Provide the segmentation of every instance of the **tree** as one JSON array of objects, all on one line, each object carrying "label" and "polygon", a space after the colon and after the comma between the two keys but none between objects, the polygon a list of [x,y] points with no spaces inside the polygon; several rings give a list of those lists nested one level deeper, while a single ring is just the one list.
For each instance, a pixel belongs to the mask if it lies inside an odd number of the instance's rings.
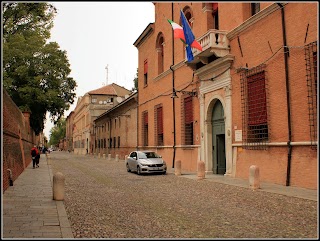
[{"label": "tree", "polygon": [[54,126],[50,131],[50,137],[49,146],[52,145],[56,146],[57,145],[59,144],[60,140],[64,139],[66,136],[66,119],[63,117],[59,119]]},{"label": "tree", "polygon": [[44,129],[44,123],[46,119],[46,113],[49,112],[52,121],[56,124],[59,119],[63,116],[65,110],[68,110],[73,103],[76,95],[74,91],[77,85],[75,80],[69,76],[71,71],[69,62],[67,58],[67,52],[60,49],[59,45],[55,42],[50,42],[46,41],[50,38],[50,31],[53,26],[53,19],[56,13],[56,9],[51,4],[45,3],[3,3],[3,84],[10,96],[19,108],[23,110],[28,110],[31,112],[30,121],[31,126],[37,135]]},{"label": "tree", "polygon": [[137,70],[136,76],[133,81],[134,83],[134,88],[133,86],[132,91],[138,90],[138,67]]}]

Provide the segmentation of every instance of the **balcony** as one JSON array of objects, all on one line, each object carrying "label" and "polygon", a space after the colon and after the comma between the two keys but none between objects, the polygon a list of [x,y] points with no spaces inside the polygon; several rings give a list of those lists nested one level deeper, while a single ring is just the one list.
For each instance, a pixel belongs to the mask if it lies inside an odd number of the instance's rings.
[{"label": "balcony", "polygon": [[229,45],[229,41],[227,38],[227,32],[213,29],[209,29],[208,32],[196,40],[200,43],[202,47],[202,51],[198,50],[199,49],[192,48],[192,52],[194,57],[194,61],[188,62],[186,57],[186,64],[192,68],[193,69],[197,69],[213,61],[218,58],[226,56],[229,52],[230,48]]}]

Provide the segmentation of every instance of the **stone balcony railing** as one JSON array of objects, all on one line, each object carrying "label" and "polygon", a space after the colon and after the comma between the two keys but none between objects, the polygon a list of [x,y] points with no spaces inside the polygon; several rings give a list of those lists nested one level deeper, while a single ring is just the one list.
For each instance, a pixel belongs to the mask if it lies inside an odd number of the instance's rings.
[{"label": "stone balcony railing", "polygon": [[213,55],[218,58],[226,56],[229,52],[230,48],[229,45],[229,41],[227,38],[227,32],[213,29],[209,29],[206,33],[199,38],[197,40],[202,47],[202,51],[198,50],[199,49],[192,48],[192,52],[194,57],[194,60],[190,62],[187,62],[187,64],[193,66],[198,63],[201,62],[206,65],[209,61],[209,59],[207,59]]}]

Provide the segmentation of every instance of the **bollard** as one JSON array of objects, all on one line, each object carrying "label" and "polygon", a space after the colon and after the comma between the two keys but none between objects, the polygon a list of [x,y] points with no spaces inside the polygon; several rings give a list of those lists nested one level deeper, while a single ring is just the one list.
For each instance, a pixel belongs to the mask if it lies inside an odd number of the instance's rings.
[{"label": "bollard", "polygon": [[111,154],[108,154],[108,160],[111,161]]},{"label": "bollard", "polygon": [[96,158],[96,153],[93,153],[93,158]]},{"label": "bollard", "polygon": [[53,199],[59,201],[64,200],[64,194],[65,182],[64,184],[65,179],[64,175],[60,172],[58,172],[54,174],[53,179]]},{"label": "bollard", "polygon": [[51,163],[50,154],[47,154],[47,164],[50,165],[51,165]]},{"label": "bollard", "polygon": [[176,176],[180,176],[181,174],[181,160],[177,160],[175,164],[175,174]]},{"label": "bollard", "polygon": [[105,153],[104,155],[103,153],[103,159],[107,158],[106,157]]},{"label": "bollard", "polygon": [[202,179],[206,178],[205,177],[205,165],[204,161],[198,161],[198,168],[197,175],[199,180]]},{"label": "bollard", "polygon": [[125,163],[128,157],[128,155],[125,155]]},{"label": "bollard", "polygon": [[101,156],[99,152],[98,154],[98,158],[102,157]]},{"label": "bollard", "polygon": [[119,161],[119,157],[117,153],[116,155],[115,160],[117,163]]},{"label": "bollard", "polygon": [[249,169],[249,187],[254,190],[259,189],[260,187],[260,182],[259,178],[260,180],[259,173],[259,167],[254,165],[251,165]]}]

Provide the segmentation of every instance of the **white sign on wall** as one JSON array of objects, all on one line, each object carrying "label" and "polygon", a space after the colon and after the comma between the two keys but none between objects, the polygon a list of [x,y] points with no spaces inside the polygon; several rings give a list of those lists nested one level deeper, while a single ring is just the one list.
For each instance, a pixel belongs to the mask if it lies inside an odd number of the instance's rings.
[{"label": "white sign on wall", "polygon": [[235,130],[235,141],[242,141],[242,130]]}]

